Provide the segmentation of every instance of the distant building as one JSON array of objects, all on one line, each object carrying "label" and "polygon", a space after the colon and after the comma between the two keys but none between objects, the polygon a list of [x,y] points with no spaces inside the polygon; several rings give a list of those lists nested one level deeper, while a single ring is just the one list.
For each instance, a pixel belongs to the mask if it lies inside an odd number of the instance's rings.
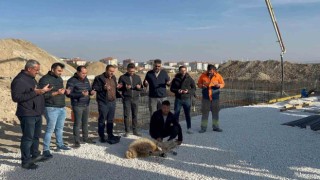
[{"label": "distant building", "polygon": [[185,66],[189,66],[190,63],[188,62],[183,62],[184,67]]},{"label": "distant building", "polygon": [[206,71],[208,66],[208,63],[203,63],[202,66],[202,70]]},{"label": "distant building", "polygon": [[130,59],[126,59],[124,60],[123,61],[123,68],[126,68],[128,64],[133,63],[134,63],[134,60]]},{"label": "distant building", "polygon": [[108,58],[104,58],[100,60],[99,61],[106,64],[107,65],[113,65],[118,66],[118,60],[116,58],[110,57],[106,57]]},{"label": "distant building", "polygon": [[78,57],[76,58],[68,59],[64,59],[63,61],[68,64],[74,64],[78,66],[81,66],[86,65],[87,61],[82,59]]},{"label": "distant building", "polygon": [[176,68],[171,66],[167,66],[163,65],[162,68],[162,70],[164,70],[168,72],[169,73],[174,73],[177,69]]},{"label": "distant building", "polygon": [[176,66],[177,66],[177,62],[167,62],[165,63],[164,64],[164,65],[173,67]]},{"label": "distant building", "polygon": [[191,71],[202,71],[203,69],[203,63],[202,62],[198,62],[194,61],[196,62],[190,62],[189,64],[191,68]]},{"label": "distant building", "polygon": [[193,71],[192,70],[191,66],[186,66],[187,70],[187,72]]}]

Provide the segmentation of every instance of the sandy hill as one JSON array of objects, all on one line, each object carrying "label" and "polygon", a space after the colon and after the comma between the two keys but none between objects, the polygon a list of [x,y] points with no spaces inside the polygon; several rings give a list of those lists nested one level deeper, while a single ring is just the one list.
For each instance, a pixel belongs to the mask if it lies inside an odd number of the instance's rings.
[{"label": "sandy hill", "polygon": [[[269,60],[267,61],[244,61],[246,62],[238,61],[229,61],[225,63],[220,66],[219,71],[225,79],[251,80],[258,80],[277,81],[281,81],[281,66],[280,61]],[[320,64],[302,64],[286,62],[284,64],[284,73],[285,81],[297,81],[312,80],[319,79],[320,75]]]},{"label": "sandy hill", "polygon": [[[94,63],[90,63],[87,67],[88,75],[94,75],[96,76],[102,74],[104,71],[105,73],[106,64],[105,64],[101,62],[92,62]],[[123,73],[121,73],[121,72],[117,70],[115,74],[115,75],[118,79]]]},{"label": "sandy hill", "polygon": [[[34,59],[39,61],[41,65],[40,75],[43,75],[47,73],[53,63],[61,61],[56,58],[40,48],[29,42],[23,40],[13,39],[2,39],[0,42],[0,100],[0,121],[7,121],[11,122],[18,121],[15,115],[16,108],[16,104],[11,100],[11,96],[10,87],[11,79],[17,75],[24,67],[25,63],[27,59]],[[74,68],[66,64],[66,70],[64,71],[64,75],[71,75],[75,72]]]},{"label": "sandy hill", "polygon": [[[19,71],[24,68],[25,63],[27,59],[34,59],[39,61],[41,65],[40,75],[46,74],[50,68],[53,63],[58,62],[63,62],[59,60],[59,59],[48,53],[44,50],[31,43],[27,41],[16,39],[2,39],[0,42],[0,77],[12,77],[16,76]],[[71,75],[75,72],[74,68],[66,64],[66,69],[63,75]]]}]

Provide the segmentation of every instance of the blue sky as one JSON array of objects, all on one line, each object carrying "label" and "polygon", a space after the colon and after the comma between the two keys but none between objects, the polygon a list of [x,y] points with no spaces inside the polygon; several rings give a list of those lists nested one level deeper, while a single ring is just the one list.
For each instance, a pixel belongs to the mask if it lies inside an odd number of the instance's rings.
[{"label": "blue sky", "polygon": [[[155,1],[147,0],[31,0],[0,0],[0,39],[7,38],[17,38],[30,41],[54,55],[60,57],[80,57],[91,60],[96,60],[111,56],[121,60],[130,58],[141,61],[157,58],[167,61],[175,60],[222,61],[228,59],[257,59],[261,60],[274,59],[279,59],[280,49],[264,0],[161,0]],[[320,62],[320,51],[320,0],[271,0],[284,41],[288,52],[284,55],[285,60],[299,62]]]}]

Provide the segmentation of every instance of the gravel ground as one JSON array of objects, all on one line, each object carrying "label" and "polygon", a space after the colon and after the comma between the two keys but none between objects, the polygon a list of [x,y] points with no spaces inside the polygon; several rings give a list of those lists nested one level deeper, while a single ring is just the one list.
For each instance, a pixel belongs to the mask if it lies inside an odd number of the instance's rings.
[{"label": "gravel ground", "polygon": [[[0,179],[117,179],[240,179],[320,179],[320,149],[319,132],[281,125],[282,123],[299,119],[311,115],[300,110],[290,111],[284,113],[278,112],[282,103],[272,105],[266,105],[231,108],[222,110],[220,114],[222,133],[217,133],[209,130],[203,134],[198,133],[201,117],[194,118],[192,122],[195,133],[191,135],[184,133],[184,143],[176,150],[179,155],[175,156],[169,154],[167,158],[151,157],[142,159],[124,160],[124,153],[129,145],[136,137],[122,138],[120,144],[112,145],[98,143],[94,145],[86,144],[77,149],[63,152],[53,152],[54,158],[46,162],[39,163],[40,167],[36,170],[25,170],[20,167],[20,154],[14,153],[1,154]],[[320,103],[317,102],[315,107],[320,109]],[[186,125],[183,121],[182,126],[185,130]],[[308,100],[317,101],[316,97]]]}]

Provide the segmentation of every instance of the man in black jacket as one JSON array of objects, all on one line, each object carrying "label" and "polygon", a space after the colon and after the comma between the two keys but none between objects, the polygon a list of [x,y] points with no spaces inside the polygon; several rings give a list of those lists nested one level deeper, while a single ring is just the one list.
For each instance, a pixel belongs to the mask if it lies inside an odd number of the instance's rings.
[{"label": "man in black jacket", "polygon": [[154,112],[151,118],[150,122],[150,126],[149,133],[152,138],[157,140],[159,141],[163,141],[163,138],[169,137],[168,141],[175,139],[178,135],[178,145],[181,145],[183,138],[180,124],[179,123],[175,118],[175,116],[170,111],[170,102],[166,100],[162,102],[162,104],[161,109]]},{"label": "man in black jacket", "polygon": [[181,106],[183,107],[187,124],[187,133],[191,134],[193,133],[191,129],[191,118],[190,114],[191,106],[191,100],[192,96],[194,96],[196,88],[195,83],[191,76],[187,73],[187,68],[184,66],[180,66],[179,69],[179,74],[178,72],[172,82],[170,90],[171,90],[171,92],[175,93],[175,100],[174,109],[175,115],[177,120],[179,120],[180,110],[181,110]]},{"label": "man in black jacket", "polygon": [[50,152],[50,145],[52,133],[55,132],[57,148],[57,150],[70,150],[70,148],[63,143],[63,132],[64,124],[66,116],[65,103],[65,93],[69,94],[70,90],[64,89],[63,81],[61,77],[65,65],[61,63],[55,63],[51,65],[51,70],[44,76],[39,80],[39,87],[43,87],[48,84],[52,87],[51,91],[44,94],[45,100],[45,116],[47,121],[47,125],[45,134],[43,142],[44,146],[43,147],[43,156],[50,158],[53,156]]},{"label": "man in black jacket", "polygon": [[49,84],[45,85],[42,89],[37,88],[37,82],[35,79],[36,75],[39,74],[40,68],[40,63],[35,60],[28,60],[26,64],[24,69],[14,78],[11,84],[11,92],[12,100],[18,103],[17,107],[16,116],[19,118],[22,131],[21,143],[20,146],[21,152],[22,168],[29,169],[35,169],[39,166],[34,163],[40,161],[47,159],[40,154],[39,147],[39,138],[41,134],[42,119],[41,115],[43,114],[44,110],[44,99],[43,94],[51,90],[49,87]]},{"label": "man in black jacket", "polygon": [[72,109],[74,114],[74,120],[73,133],[74,137],[75,145],[76,148],[80,147],[80,124],[82,123],[83,142],[94,143],[91,139],[88,138],[88,126],[89,110],[90,96],[95,94],[96,92],[90,88],[92,87],[91,86],[89,81],[87,77],[87,70],[85,66],[78,66],[77,71],[67,82],[66,88],[70,90],[70,94],[67,95],[71,100]]},{"label": "man in black jacket", "polygon": [[138,133],[137,126],[138,105],[139,95],[140,97],[140,92],[142,89],[142,82],[140,76],[136,75],[135,72],[135,66],[133,63],[129,63],[127,67],[127,71],[124,75],[120,76],[118,83],[120,88],[118,90],[122,92],[123,100],[124,119],[125,131],[125,137],[128,137],[129,131],[129,124],[128,124],[130,113],[131,112],[132,121],[132,125],[133,135],[140,136],[142,136]]},{"label": "man in black jacket", "polygon": [[167,72],[163,70],[161,70],[161,61],[160,59],[156,59],[155,61],[154,59],[154,65],[153,70],[148,71],[145,77],[144,84],[142,84],[146,87],[150,86],[149,87],[149,105],[150,117],[151,117],[153,113],[157,110],[161,108],[161,103],[165,100],[167,99],[166,88],[166,86],[170,86],[170,78]]},{"label": "man in black jacket", "polygon": [[[98,104],[99,117],[98,118],[98,133],[100,138],[100,142],[105,143],[103,142],[107,142],[110,144],[115,144],[119,142],[121,137],[119,136],[115,136],[113,133],[113,123],[115,114],[116,102],[116,98],[121,96],[117,90],[117,88],[121,88],[121,85],[117,85],[116,77],[114,76],[115,68],[113,65],[107,65],[106,67],[106,71],[100,75],[96,76],[94,80],[92,88],[97,92],[96,100]],[[104,132],[106,126],[108,137],[109,138],[105,139],[105,134]],[[107,123],[104,122],[107,121]]]}]

